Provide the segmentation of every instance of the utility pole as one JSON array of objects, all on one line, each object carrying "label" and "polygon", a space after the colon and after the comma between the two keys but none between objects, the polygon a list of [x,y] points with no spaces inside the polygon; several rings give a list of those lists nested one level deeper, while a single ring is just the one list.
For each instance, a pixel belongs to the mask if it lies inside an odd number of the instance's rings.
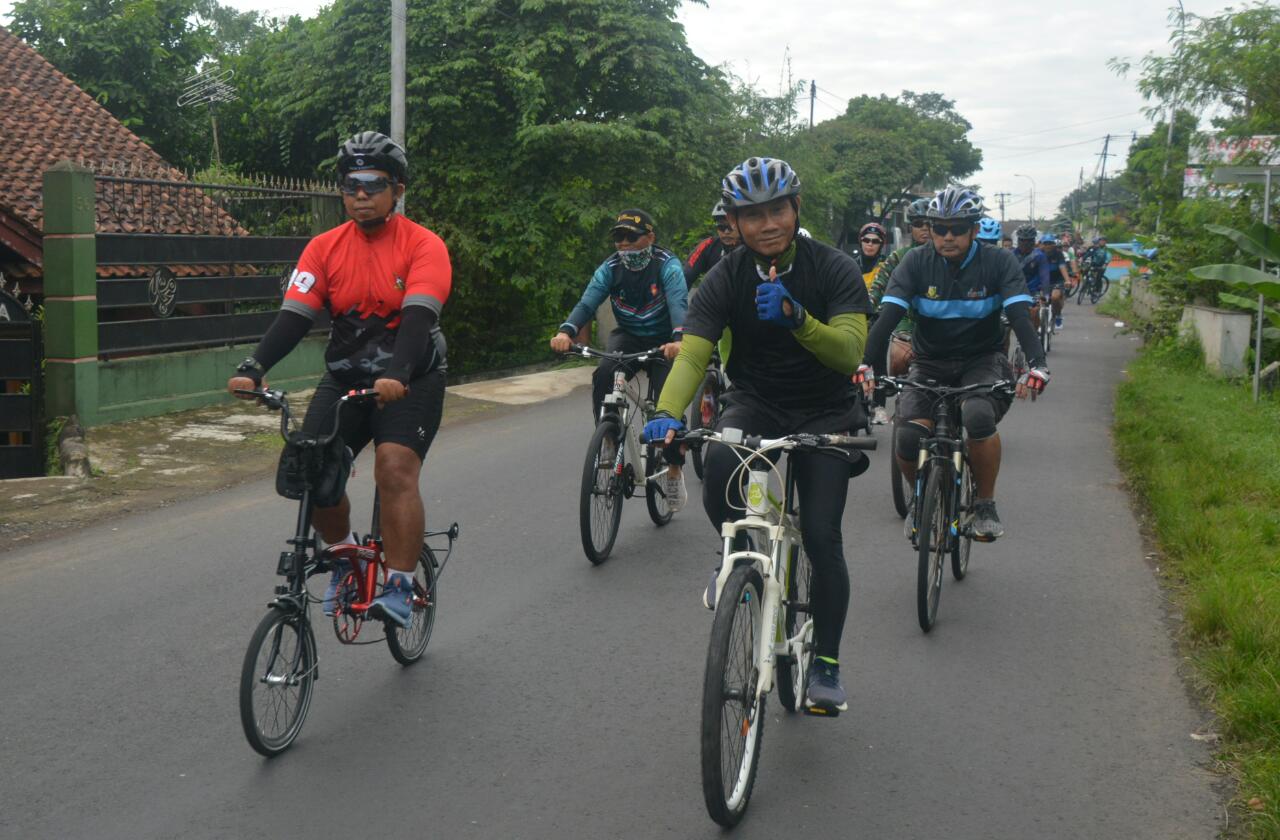
[{"label": "utility pole", "polygon": [[[1166,152],[1162,172],[1161,185],[1162,189],[1167,182],[1169,162],[1172,153],[1173,131],[1176,118],[1177,86],[1171,99],[1168,111],[1166,146]],[[1179,30],[1178,49],[1180,50],[1185,34],[1185,19],[1186,15],[1182,0],[1177,0],[1179,9]],[[1155,230],[1156,236],[1159,236],[1162,218],[1163,201],[1161,199],[1158,210]]]},{"label": "utility pole", "polygon": [[[390,124],[391,138],[404,149],[406,145],[405,132],[406,41],[406,0],[391,0],[391,65],[390,69],[391,107]],[[397,203],[397,210],[403,213],[403,198]]]},{"label": "utility pole", "polygon": [[1101,154],[1102,160],[1101,167],[1101,171],[1098,183],[1097,199],[1094,216],[1093,225],[1095,233],[1097,232],[1099,223],[1099,217],[1103,196],[1103,191],[1106,175],[1106,165],[1109,147],[1110,136],[1108,133],[1104,139],[1104,149]]},{"label": "utility pole", "polygon": [[1006,217],[1005,214],[1005,199],[1012,194],[1005,192],[1000,192],[995,195],[998,201],[1000,212],[1000,219],[1003,226]]},{"label": "utility pole", "polygon": [[1080,208],[1079,206],[1083,188],[1083,168],[1082,166],[1079,173],[1077,190],[1073,196],[1072,220],[1074,228],[1074,222],[1078,221],[1080,214]]},{"label": "utility pole", "polygon": [[810,114],[809,127],[811,131],[814,126],[814,113],[816,98],[816,81],[811,79],[810,94]]}]

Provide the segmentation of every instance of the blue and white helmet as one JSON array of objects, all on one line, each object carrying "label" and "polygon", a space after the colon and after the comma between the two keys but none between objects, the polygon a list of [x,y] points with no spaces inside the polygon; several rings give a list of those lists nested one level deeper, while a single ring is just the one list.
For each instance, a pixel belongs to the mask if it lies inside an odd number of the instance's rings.
[{"label": "blue and white helmet", "polygon": [[948,187],[937,193],[930,202],[926,216],[932,220],[952,220],[977,222],[985,213],[981,197],[973,190],[963,187]]},{"label": "blue and white helmet", "polygon": [[1040,236],[1039,242],[1042,244],[1058,244],[1058,239],[1052,232],[1047,232]]},{"label": "blue and white helmet", "polygon": [[985,217],[980,220],[978,228],[977,238],[986,241],[997,242],[1001,239],[1002,227],[1000,222],[990,217]]},{"label": "blue and white helmet", "polygon": [[799,195],[801,186],[799,177],[787,162],[780,159],[751,157],[730,171],[722,181],[722,196],[726,208],[738,208],[763,204],[781,197],[794,197]]}]

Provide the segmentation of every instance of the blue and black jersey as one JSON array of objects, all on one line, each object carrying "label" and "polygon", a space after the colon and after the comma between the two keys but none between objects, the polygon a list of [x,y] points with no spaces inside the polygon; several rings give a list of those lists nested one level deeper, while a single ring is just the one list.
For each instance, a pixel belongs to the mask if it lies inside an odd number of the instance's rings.
[{"label": "blue and black jersey", "polygon": [[918,357],[926,358],[964,358],[1002,349],[1004,338],[999,315],[1004,308],[1019,303],[1030,304],[1032,300],[1017,259],[1009,251],[981,246],[974,242],[964,260],[955,265],[939,255],[930,243],[907,252],[891,275],[882,301],[882,305],[895,304],[914,313],[913,347]]},{"label": "blue and black jersey", "polygon": [[597,268],[582,297],[561,327],[562,331],[575,333],[594,318],[597,309],[606,299],[610,300],[618,326],[624,331],[632,335],[666,342],[680,337],[688,309],[688,291],[680,260],[670,252],[655,246],[649,264],[641,271],[631,271],[623,267],[616,252]]},{"label": "blue and black jersey", "polygon": [[1047,290],[1051,287],[1052,281],[1050,274],[1050,263],[1044,252],[1038,248],[1033,248],[1026,254],[1016,250],[1011,252],[1019,264],[1029,292],[1035,293],[1043,289]]}]

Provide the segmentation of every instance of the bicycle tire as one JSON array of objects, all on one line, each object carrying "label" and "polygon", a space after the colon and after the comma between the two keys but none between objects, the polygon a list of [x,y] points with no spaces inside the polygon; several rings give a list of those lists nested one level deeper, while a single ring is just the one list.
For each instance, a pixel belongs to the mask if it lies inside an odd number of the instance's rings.
[{"label": "bicycle tire", "polygon": [[1078,296],[1077,294],[1076,299],[1077,305],[1083,305],[1085,298],[1090,292],[1093,283],[1089,280],[1086,280],[1081,283]]},{"label": "bicycle tire", "polygon": [[[704,428],[714,428],[720,412],[719,408],[720,404],[719,381],[717,375],[712,372],[708,372],[698,390],[691,405],[689,426],[690,430]],[[697,447],[691,453],[691,458],[696,475],[701,480],[704,476],[704,454],[701,447]],[[703,410],[703,400],[709,388],[714,402],[710,418],[706,417]]]},{"label": "bicycle tire", "polygon": [[[242,666],[239,695],[240,717],[246,738],[253,749],[267,758],[276,756],[290,747],[300,732],[308,712],[313,694],[317,663],[316,644],[310,628],[299,613],[272,607],[259,623],[251,637]],[[297,693],[285,693],[295,687]]]},{"label": "bicycle tire", "polygon": [[1091,301],[1096,305],[1105,295],[1109,289],[1110,283],[1109,279],[1104,277],[1097,286],[1097,291],[1092,293],[1091,294]]},{"label": "bicycle tire", "polygon": [[[798,626],[802,626],[802,618],[811,614],[809,603],[811,595],[811,568],[801,545],[793,545],[786,575],[785,601],[781,615],[782,629],[784,640],[794,636]],[[808,666],[813,657],[811,639],[798,660],[788,655],[779,656],[776,661],[776,682],[780,703],[789,712],[799,712],[803,710],[804,689]]]},{"label": "bicycle tire", "polygon": [[580,537],[585,554],[591,563],[598,565],[608,558],[617,536],[624,497],[620,481],[611,468],[598,467],[602,447],[609,441],[615,453],[620,445],[618,425],[610,421],[602,421],[596,427],[590,440],[584,465],[580,493]]},{"label": "bicycle tire", "polygon": [[963,466],[960,483],[960,497],[957,515],[953,518],[958,524],[958,532],[954,538],[951,554],[951,566],[954,580],[963,580],[967,573],[972,545],[971,527],[974,501],[974,485],[969,463],[967,457],[963,462]]},{"label": "bicycle tire", "polygon": [[[660,527],[668,524],[671,520],[674,512],[668,503],[664,493],[657,481],[645,479],[645,490],[646,506],[650,517],[654,524]],[[653,469],[654,465],[665,464],[661,447],[647,443],[645,463],[648,469]]]},{"label": "bicycle tire", "polygon": [[437,563],[434,554],[429,546],[423,545],[413,576],[414,599],[410,627],[402,628],[392,623],[387,624],[386,641],[392,657],[403,666],[412,665],[420,659],[428,644],[433,629],[437,606]]},{"label": "bicycle tire", "polygon": [[896,417],[891,420],[892,431],[889,458],[892,486],[892,498],[895,510],[899,517],[904,519],[909,511],[908,504],[911,490],[898,462],[896,454],[897,448],[898,423]]},{"label": "bicycle tire", "polygon": [[944,560],[947,552],[949,524],[944,494],[949,487],[947,480],[947,467],[941,463],[929,465],[929,472],[920,505],[920,516],[917,522],[918,573],[917,578],[917,610],[919,626],[927,633],[934,627],[941,590]]},{"label": "bicycle tire", "polygon": [[[712,820],[725,827],[736,825],[745,813],[758,769],[761,741],[765,719],[764,703],[755,703],[755,688],[758,677],[755,659],[763,622],[763,583],[759,573],[753,566],[741,566],[732,572],[720,594],[709,641],[701,707],[701,772],[705,804]],[[726,705],[732,709],[726,726]],[[740,745],[740,752],[731,748]]]}]

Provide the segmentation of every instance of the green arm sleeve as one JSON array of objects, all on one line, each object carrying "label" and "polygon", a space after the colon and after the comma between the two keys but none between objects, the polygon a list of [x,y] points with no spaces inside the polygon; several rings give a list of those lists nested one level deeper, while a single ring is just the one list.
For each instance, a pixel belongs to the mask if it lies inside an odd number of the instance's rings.
[{"label": "green arm sleeve", "polygon": [[657,404],[657,410],[665,412],[675,418],[681,418],[691,402],[702,380],[712,355],[713,345],[709,340],[696,335],[686,334],[680,342],[681,348],[668,375]]},{"label": "green arm sleeve", "polygon": [[865,347],[867,333],[866,316],[861,313],[847,313],[834,316],[829,326],[811,315],[806,317],[805,322],[792,333],[803,347],[813,353],[822,364],[842,374],[853,375]]}]

